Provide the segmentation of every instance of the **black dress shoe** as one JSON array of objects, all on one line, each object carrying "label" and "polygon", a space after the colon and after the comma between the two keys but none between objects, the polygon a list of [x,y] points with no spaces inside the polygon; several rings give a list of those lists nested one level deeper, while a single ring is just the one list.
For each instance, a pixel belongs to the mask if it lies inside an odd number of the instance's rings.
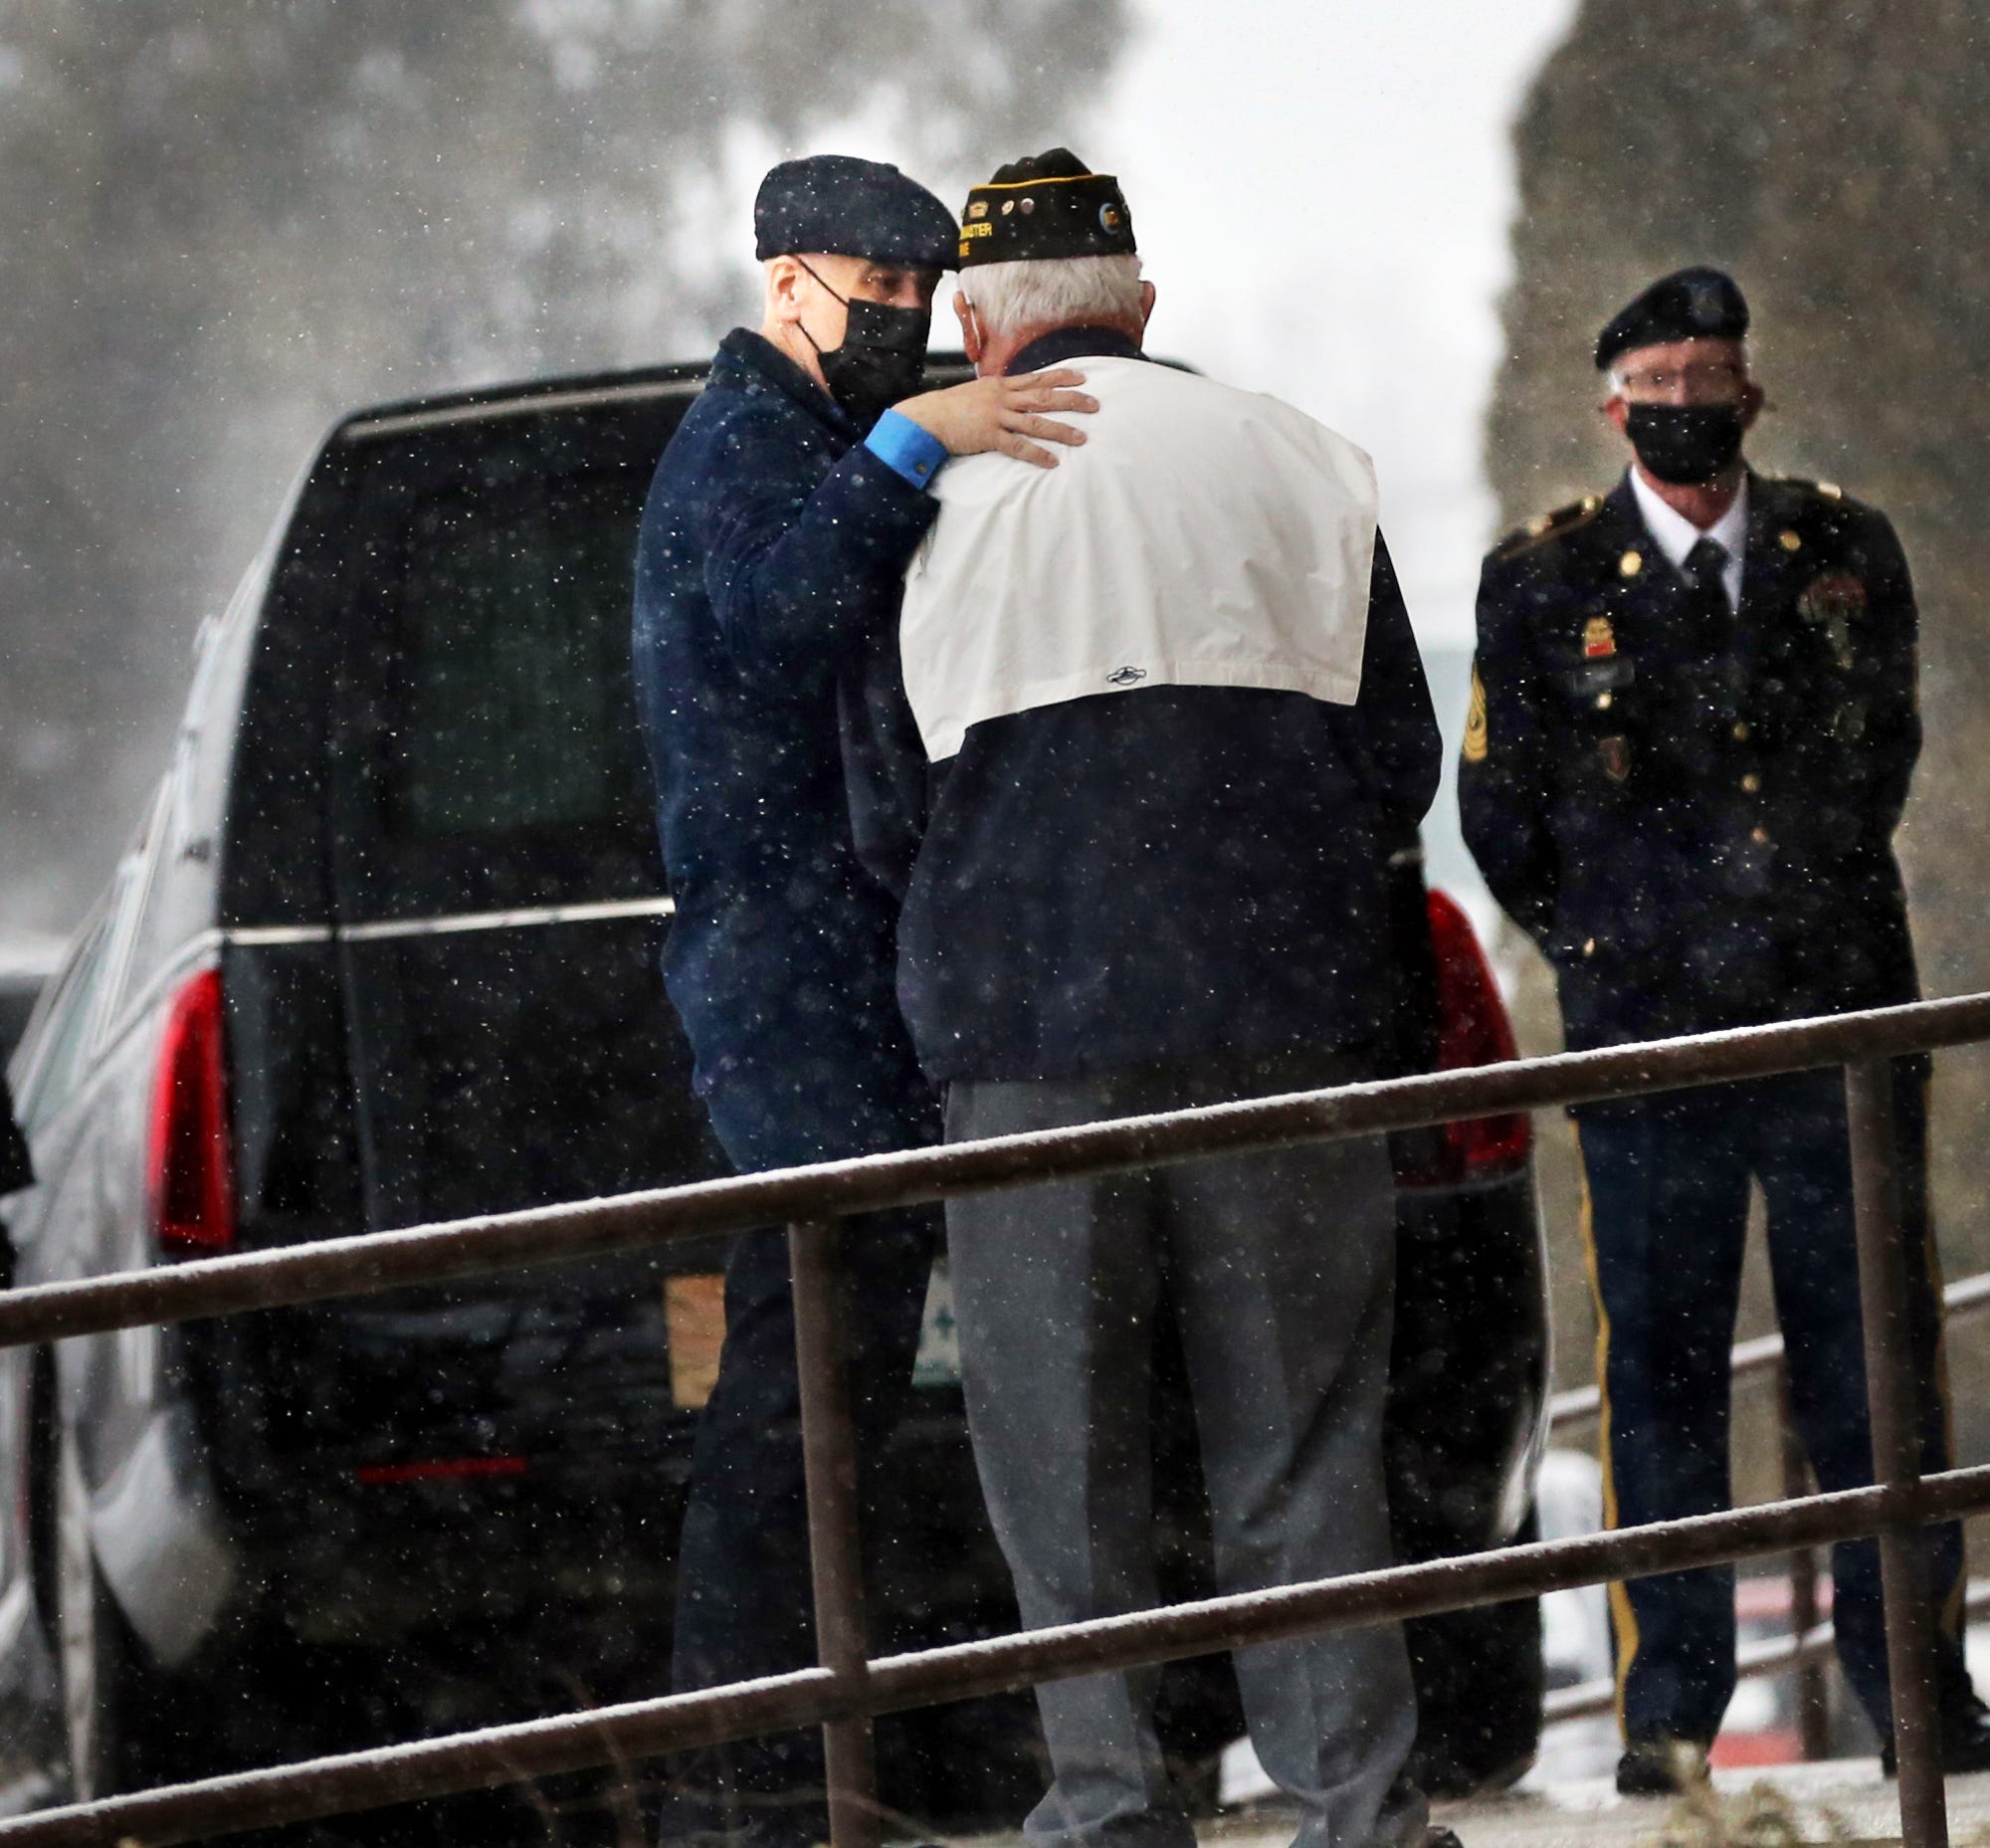
[{"label": "black dress shoe", "polygon": [[1692,1742],[1667,1739],[1631,1741],[1620,1759],[1616,1774],[1618,1794],[1630,1797],[1677,1795],[1707,1780],[1707,1756],[1705,1747]]},{"label": "black dress shoe", "polygon": [[[1990,1710],[1972,1694],[1967,1703],[1944,1708],[1940,1723],[1940,1768],[1945,1776],[1990,1770]],[[1890,1736],[1882,1744],[1881,1760],[1884,1775],[1890,1778],[1897,1775],[1896,1751]]]}]

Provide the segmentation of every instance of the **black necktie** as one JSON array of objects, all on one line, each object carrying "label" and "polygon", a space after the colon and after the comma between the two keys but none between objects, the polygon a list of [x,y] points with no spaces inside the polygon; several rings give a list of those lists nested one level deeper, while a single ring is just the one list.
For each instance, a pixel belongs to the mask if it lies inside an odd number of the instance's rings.
[{"label": "black necktie", "polygon": [[1681,565],[1682,573],[1691,591],[1687,626],[1692,645],[1708,653],[1723,652],[1730,639],[1733,616],[1721,574],[1728,559],[1727,549],[1711,537],[1703,536],[1695,542]]}]

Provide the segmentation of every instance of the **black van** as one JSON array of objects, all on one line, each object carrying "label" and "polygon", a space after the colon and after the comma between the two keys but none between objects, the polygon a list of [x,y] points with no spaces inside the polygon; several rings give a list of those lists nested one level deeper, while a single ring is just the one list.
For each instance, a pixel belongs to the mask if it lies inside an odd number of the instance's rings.
[{"label": "black van", "polygon": [[[681,366],[470,394],[359,413],[330,433],[227,614],[207,627],[173,759],[106,892],[49,984],[10,1071],[41,1180],[3,1206],[29,1284],[693,1180],[721,1173],[656,968],[670,917],[627,674],[631,558],[647,483],[703,370]],[[0,1353],[0,1803],[70,1787],[78,1797],[237,1764],[658,1692],[667,1672],[672,1558],[695,1418],[715,1366],[721,1248],[688,1248]],[[1408,1137],[1400,1148],[1404,1301],[1395,1445],[1399,1536],[1418,1558],[1509,1539],[1525,1517],[1547,1369],[1540,1251],[1524,1118]],[[880,1629],[905,1647],[1015,1627],[1005,1576],[979,1513],[938,1278],[919,1364],[930,1410],[902,1435],[905,1580],[875,1587]],[[1523,1765],[1538,1732],[1538,1633],[1530,1604],[1419,1630],[1433,1779],[1471,1783]],[[1463,916],[1424,889],[1413,845],[1400,856],[1405,1065],[1464,1064],[1511,1052],[1502,1010]],[[897,1722],[883,1742],[894,1802],[941,1822],[1000,1811],[1033,1779],[1025,1700]],[[1239,1731],[1217,1675],[1188,1676],[1174,1725],[1188,1752]],[[947,1767],[946,1728],[976,1744]],[[1175,1582],[1197,1583],[1191,1540]]]}]

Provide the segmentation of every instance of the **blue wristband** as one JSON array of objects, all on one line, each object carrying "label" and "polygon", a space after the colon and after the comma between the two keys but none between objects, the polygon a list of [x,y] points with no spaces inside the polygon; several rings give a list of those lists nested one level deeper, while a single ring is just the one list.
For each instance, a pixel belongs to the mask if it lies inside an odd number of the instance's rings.
[{"label": "blue wristband", "polygon": [[866,447],[915,489],[927,489],[948,457],[945,445],[910,419],[894,409],[885,410],[866,440]]}]

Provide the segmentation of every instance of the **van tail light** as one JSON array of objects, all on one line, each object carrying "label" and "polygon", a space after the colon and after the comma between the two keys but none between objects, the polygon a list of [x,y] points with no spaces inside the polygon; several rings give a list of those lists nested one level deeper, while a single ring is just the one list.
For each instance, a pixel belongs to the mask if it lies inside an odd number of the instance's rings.
[{"label": "van tail light", "polygon": [[[1463,910],[1443,892],[1428,893],[1428,909],[1438,980],[1438,1069],[1448,1071],[1514,1059],[1516,1050],[1510,1022],[1489,964]],[[1449,1123],[1441,1127],[1442,1164],[1447,1180],[1495,1179],[1522,1167],[1531,1151],[1531,1124],[1524,1112]]]},{"label": "van tail light", "polygon": [[162,1039],[152,1104],[149,1146],[150,1195],[160,1252],[170,1256],[217,1255],[234,1247],[235,1233],[231,1139],[227,1110],[222,985],[217,968],[196,973],[173,995]]}]

